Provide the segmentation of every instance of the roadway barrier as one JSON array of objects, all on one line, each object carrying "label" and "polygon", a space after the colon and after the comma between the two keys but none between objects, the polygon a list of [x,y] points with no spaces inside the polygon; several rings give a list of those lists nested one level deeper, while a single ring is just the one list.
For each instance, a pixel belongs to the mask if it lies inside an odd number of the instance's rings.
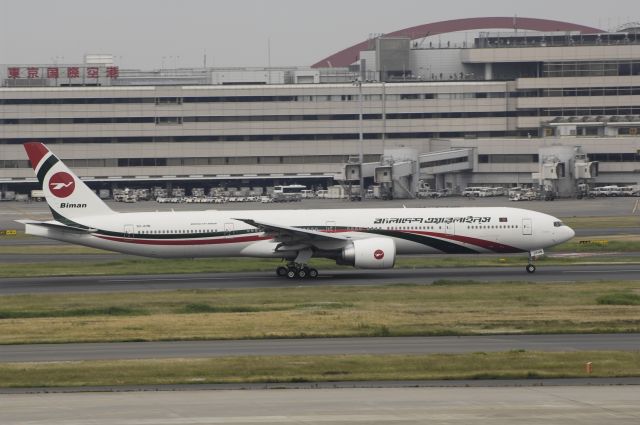
[{"label": "roadway barrier", "polygon": [[580,245],[585,244],[591,244],[603,246],[607,246],[609,241],[607,240],[583,240],[579,241],[579,243]]}]

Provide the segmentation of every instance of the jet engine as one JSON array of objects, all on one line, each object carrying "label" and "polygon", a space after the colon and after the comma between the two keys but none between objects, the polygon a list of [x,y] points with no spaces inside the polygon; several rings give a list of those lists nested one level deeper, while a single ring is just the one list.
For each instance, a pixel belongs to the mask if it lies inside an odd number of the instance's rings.
[{"label": "jet engine", "polygon": [[353,240],[350,245],[343,249],[340,264],[351,265],[357,268],[370,269],[380,269],[391,268],[395,265],[396,249],[393,239],[385,237],[377,237],[373,238]]}]

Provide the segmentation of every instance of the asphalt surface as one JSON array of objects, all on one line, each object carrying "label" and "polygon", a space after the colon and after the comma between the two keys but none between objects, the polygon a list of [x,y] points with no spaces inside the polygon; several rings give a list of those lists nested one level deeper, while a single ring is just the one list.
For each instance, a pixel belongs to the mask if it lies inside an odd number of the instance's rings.
[{"label": "asphalt surface", "polygon": [[640,333],[630,334],[595,334],[463,336],[420,337],[280,339],[246,340],[98,343],[44,344],[5,345],[0,352],[0,362],[35,362],[167,358],[202,358],[226,356],[291,355],[323,355],[368,354],[376,355],[493,352],[520,350],[551,352],[570,351],[640,351]]},{"label": "asphalt surface", "polygon": [[0,388],[0,394],[74,393],[103,392],[173,391],[243,390],[326,389],[381,388],[393,389],[398,388],[416,388],[421,387],[452,388],[471,387],[475,388],[518,387],[598,386],[623,385],[640,385],[640,377],[621,377],[611,378],[587,377],[585,378],[562,378],[490,379],[445,380],[361,381],[290,382],[229,383],[207,384],[169,384],[147,385],[98,386],[40,387],[18,387]]},{"label": "asphalt surface", "polygon": [[1,396],[0,421],[3,425],[151,425],[223,424],[256,425],[316,424],[331,425],[368,424],[377,425],[400,424],[405,425],[442,424],[507,424],[536,425],[540,424],[591,425],[613,424],[620,425],[637,425],[640,421],[640,392],[635,385],[612,385],[608,386],[540,386],[497,388],[488,387],[426,388],[377,388],[297,389],[236,391],[221,390],[114,392],[35,394],[8,394]]},{"label": "asphalt surface", "polygon": [[640,265],[610,264],[564,266],[553,266],[539,265],[537,271],[531,275],[525,272],[523,263],[522,267],[481,267],[418,269],[401,269],[366,271],[349,269],[336,271],[321,271],[318,279],[292,280],[275,276],[275,272],[179,274],[116,276],[45,277],[29,278],[0,278],[0,295],[32,293],[97,292],[146,291],[189,289],[264,288],[330,285],[376,285],[399,284],[431,284],[435,281],[444,280],[469,280],[493,282],[509,281],[542,283],[547,282],[562,282],[569,283],[581,281],[606,280],[640,280]]}]

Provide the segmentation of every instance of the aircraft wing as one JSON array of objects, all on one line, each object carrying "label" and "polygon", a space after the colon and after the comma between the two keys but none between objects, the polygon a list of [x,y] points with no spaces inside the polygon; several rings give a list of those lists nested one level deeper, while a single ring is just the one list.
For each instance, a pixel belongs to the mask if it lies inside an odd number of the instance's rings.
[{"label": "aircraft wing", "polygon": [[236,220],[241,221],[252,226],[260,229],[267,233],[273,234],[278,241],[290,243],[294,242],[298,243],[329,242],[342,242],[347,241],[350,239],[340,235],[321,232],[306,229],[275,224],[250,219],[234,218]]},{"label": "aircraft wing", "polygon": [[97,229],[86,228],[82,228],[70,226],[53,222],[45,222],[30,220],[14,220],[17,222],[27,225],[35,225],[55,230],[57,230],[78,233],[83,234],[87,234],[94,233]]}]

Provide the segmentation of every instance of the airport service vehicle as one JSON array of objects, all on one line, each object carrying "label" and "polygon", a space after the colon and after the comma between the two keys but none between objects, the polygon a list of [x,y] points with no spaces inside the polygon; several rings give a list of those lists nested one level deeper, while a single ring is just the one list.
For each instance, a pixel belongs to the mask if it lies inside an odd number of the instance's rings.
[{"label": "airport service vehicle", "polygon": [[622,188],[615,185],[610,185],[612,186],[606,186],[599,188],[604,192],[604,196],[611,197],[613,197],[622,196],[623,194]]},{"label": "airport service vehicle", "polygon": [[485,188],[481,187],[474,187],[468,186],[470,187],[465,188],[462,193],[462,196],[469,197],[479,196],[480,191],[481,191]]},{"label": "airport service vehicle", "polygon": [[594,188],[593,190],[589,192],[590,195],[596,197],[612,197],[623,196],[623,188],[613,185],[609,186],[603,186]]},{"label": "airport service vehicle", "polygon": [[303,198],[303,193],[306,189],[306,186],[300,185],[287,185],[285,186],[274,186],[272,195],[274,202],[292,202],[299,201]]},{"label": "airport service vehicle", "polygon": [[634,196],[640,196],[640,186],[625,186],[621,188],[621,196],[629,197]]},{"label": "airport service vehicle", "polygon": [[32,141],[24,145],[54,218],[50,221],[19,220],[25,225],[26,233],[76,244],[135,255],[163,258],[180,257],[244,257],[279,258],[288,262],[287,266],[277,267],[277,275],[292,278],[317,277],[318,271],[307,264],[311,257],[331,258],[338,263],[365,269],[393,268],[397,255],[437,254],[504,253],[529,252],[529,262],[526,269],[530,274],[536,270],[531,261],[546,248],[566,241],[574,237],[574,231],[555,217],[534,211],[512,208],[407,208],[296,210],[143,212],[119,213],[112,210],[43,144]]}]

